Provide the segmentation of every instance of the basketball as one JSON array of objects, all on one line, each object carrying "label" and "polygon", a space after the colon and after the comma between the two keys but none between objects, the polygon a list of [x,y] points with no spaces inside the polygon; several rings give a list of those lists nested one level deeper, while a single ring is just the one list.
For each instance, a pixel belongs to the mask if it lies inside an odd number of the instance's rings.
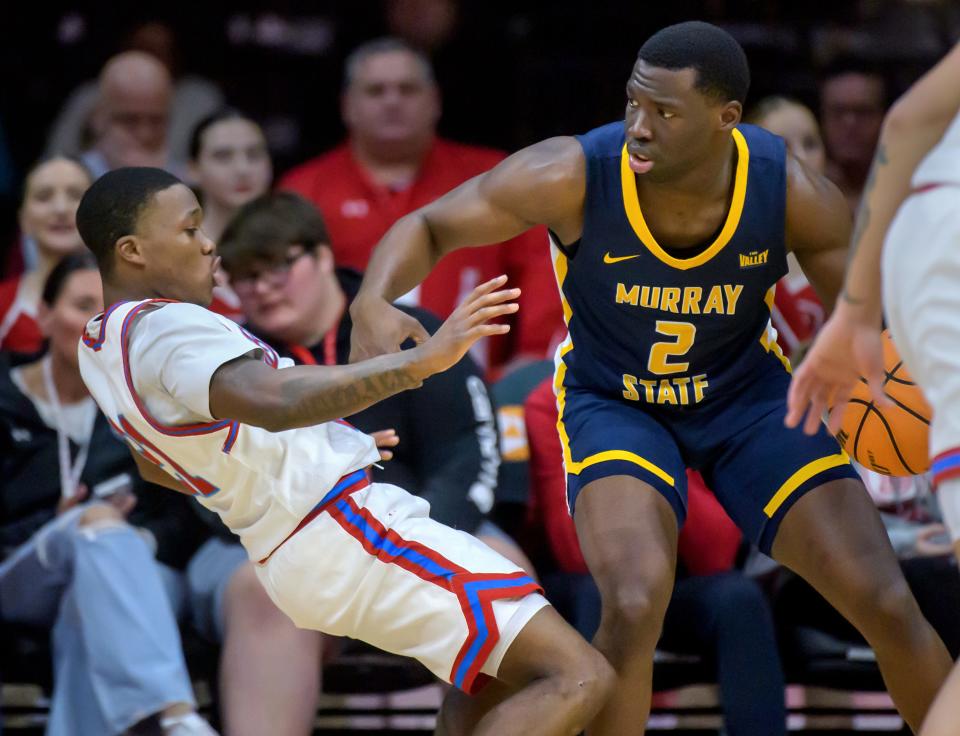
[{"label": "basketball", "polygon": [[861,378],[854,390],[844,414],[837,437],[846,452],[864,467],[884,475],[903,476],[922,474],[929,469],[928,432],[932,412],[920,389],[906,371],[888,331],[883,331],[884,371],[884,392],[893,401],[893,406],[878,408],[873,401],[866,380]]}]

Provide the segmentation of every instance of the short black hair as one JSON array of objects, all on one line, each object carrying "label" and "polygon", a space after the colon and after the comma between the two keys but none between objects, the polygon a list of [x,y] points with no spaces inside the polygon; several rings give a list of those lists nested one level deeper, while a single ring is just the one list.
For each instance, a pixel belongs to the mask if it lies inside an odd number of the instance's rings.
[{"label": "short black hair", "polygon": [[96,257],[102,274],[106,276],[112,271],[114,247],[119,239],[135,232],[142,211],[156,193],[182,183],[179,178],[162,169],[147,167],[125,167],[108,172],[95,181],[81,199],[76,216],[77,227],[83,241]]},{"label": "short black hair", "polygon": [[55,304],[70,276],[75,272],[83,270],[98,270],[97,260],[91,252],[85,249],[77,252],[68,254],[61,259],[50,273],[44,285],[41,297],[44,304],[51,307]]},{"label": "short black hair", "polygon": [[190,160],[195,162],[199,158],[203,145],[203,137],[209,128],[221,122],[229,120],[242,120],[250,122],[259,127],[258,123],[248,115],[235,108],[226,107],[218,110],[200,120],[195,126],[191,132],[188,151]]},{"label": "short black hair", "polygon": [[227,273],[258,260],[270,260],[282,256],[290,245],[301,245],[308,250],[313,250],[322,245],[329,245],[329,236],[323,217],[313,204],[299,195],[291,192],[276,192],[263,195],[242,206],[226,227],[218,244],[218,251]]},{"label": "short black hair", "polygon": [[703,93],[723,101],[745,101],[750,86],[750,73],[746,55],[739,43],[727,32],[712,24],[700,21],[688,21],[663,28],[648,39],[638,52],[638,59],[654,66],[674,70],[693,68],[697,76],[695,87]]}]

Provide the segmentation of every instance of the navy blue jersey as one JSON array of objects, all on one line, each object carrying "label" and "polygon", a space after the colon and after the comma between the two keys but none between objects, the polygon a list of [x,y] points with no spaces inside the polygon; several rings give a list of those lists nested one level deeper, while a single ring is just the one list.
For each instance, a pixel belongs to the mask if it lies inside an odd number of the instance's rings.
[{"label": "navy blue jersey", "polygon": [[786,164],[784,143],[780,138],[752,125],[741,125],[733,132],[738,154],[733,192],[727,219],[715,239],[692,257],[674,257],[657,242],[646,225],[637,197],[635,174],[629,169],[622,121],[577,136],[586,156],[586,188],[582,237],[577,243],[554,251],[555,267],[563,297],[570,338],[560,349],[558,384],[576,385],[642,405],[683,410],[746,388],[773,363],[787,366],[769,321],[775,282],[787,272],[785,240]]}]

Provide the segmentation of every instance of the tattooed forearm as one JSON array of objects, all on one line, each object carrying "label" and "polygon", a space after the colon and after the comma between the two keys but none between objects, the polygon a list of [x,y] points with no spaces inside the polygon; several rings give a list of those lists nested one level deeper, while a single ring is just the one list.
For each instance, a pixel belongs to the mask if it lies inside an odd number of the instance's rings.
[{"label": "tattooed forearm", "polygon": [[281,384],[281,393],[285,407],[283,423],[292,426],[304,426],[352,415],[396,393],[419,386],[423,380],[410,367],[401,367],[366,375],[355,375],[368,369],[364,363],[354,366],[342,366],[343,372],[333,379],[323,377],[314,370],[312,375],[295,377]]},{"label": "tattooed forearm", "polygon": [[855,305],[866,303],[866,297],[851,295],[849,287],[849,267],[855,256],[869,227],[871,217],[870,198],[876,184],[878,174],[881,167],[889,163],[885,145],[881,140],[871,166],[870,172],[864,186],[848,253],[848,277],[845,281],[841,296],[846,302]]}]

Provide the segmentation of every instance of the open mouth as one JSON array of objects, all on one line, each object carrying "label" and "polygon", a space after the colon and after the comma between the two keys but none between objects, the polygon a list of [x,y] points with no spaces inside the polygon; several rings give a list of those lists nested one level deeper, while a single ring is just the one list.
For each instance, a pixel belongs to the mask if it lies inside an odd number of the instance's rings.
[{"label": "open mouth", "polygon": [[654,165],[652,160],[641,155],[633,153],[629,153],[629,166],[632,171],[637,174],[644,174],[650,171]]}]

